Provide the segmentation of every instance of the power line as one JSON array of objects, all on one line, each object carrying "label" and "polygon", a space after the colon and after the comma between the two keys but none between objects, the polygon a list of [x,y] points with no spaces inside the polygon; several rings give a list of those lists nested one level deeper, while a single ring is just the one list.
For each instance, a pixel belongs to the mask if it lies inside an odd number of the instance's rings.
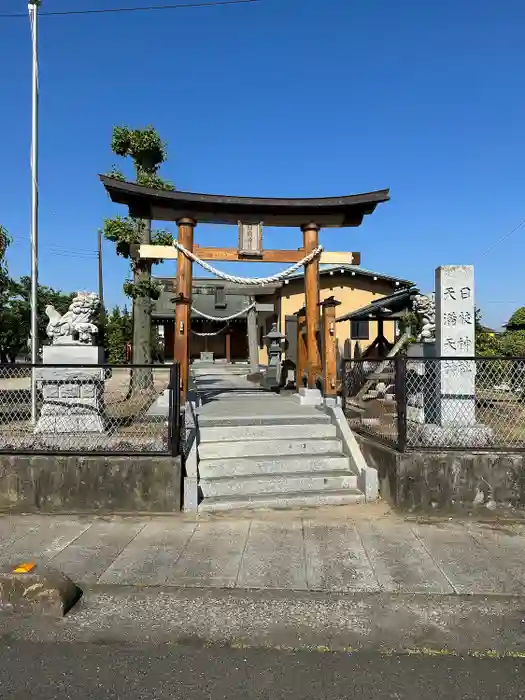
[{"label": "power line", "polygon": [[525,225],[525,219],[499,239],[490,247],[481,254],[482,257],[490,252],[505,240],[509,238],[510,236],[524,225]]},{"label": "power line", "polygon": [[63,257],[70,258],[68,257],[75,258],[90,259],[94,260],[98,257],[96,253],[78,253],[74,251],[50,251],[50,254],[54,256]]},{"label": "power line", "polygon": [[[86,10],[75,10],[48,12],[39,12],[39,16],[61,16],[80,15],[95,14],[116,13],[137,12],[163,10],[170,10],[190,8],[206,8],[210,7],[254,3],[259,2],[262,0],[215,0],[211,2],[207,2],[180,4],[141,6],[137,7],[106,8]],[[26,18],[27,14],[21,13],[17,14],[13,13],[1,13],[0,18],[4,19],[9,18]]]},{"label": "power line", "polygon": [[[44,243],[43,246],[44,247],[51,251],[62,252],[67,253],[92,255],[96,256],[98,252],[94,249],[72,248],[68,246],[64,246]],[[31,237],[27,236],[18,234],[14,237],[13,244],[15,244],[19,241],[29,241]]]}]

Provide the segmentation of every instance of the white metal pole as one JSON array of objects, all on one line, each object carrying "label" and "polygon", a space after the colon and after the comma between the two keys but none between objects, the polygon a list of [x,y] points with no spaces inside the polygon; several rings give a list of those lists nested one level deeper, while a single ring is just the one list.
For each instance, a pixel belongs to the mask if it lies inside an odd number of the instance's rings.
[{"label": "white metal pole", "polygon": [[[38,198],[38,98],[39,94],[38,87],[38,7],[41,0],[29,0],[28,6],[30,19],[32,43],[32,124],[31,147],[31,177],[32,187],[31,230],[30,234],[31,238],[31,361],[33,365],[37,364],[39,356],[38,327]],[[37,416],[37,400],[35,371],[33,367],[32,376],[32,422],[36,424]]]}]

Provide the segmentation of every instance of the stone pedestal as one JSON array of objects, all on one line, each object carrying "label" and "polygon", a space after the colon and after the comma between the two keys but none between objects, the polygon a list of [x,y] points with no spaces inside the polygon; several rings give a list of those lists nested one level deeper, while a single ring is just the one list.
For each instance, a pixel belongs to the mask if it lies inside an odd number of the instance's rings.
[{"label": "stone pedestal", "polygon": [[200,353],[200,360],[204,362],[214,362],[214,352],[204,351]]},{"label": "stone pedestal", "polygon": [[[86,345],[52,345],[43,348],[43,365],[34,369],[37,388],[42,392],[43,402],[35,432],[44,433],[97,433],[104,432],[104,368],[89,365],[101,365],[104,358],[103,348]],[[54,367],[45,365],[69,365],[62,367]]]},{"label": "stone pedestal", "polygon": [[421,424],[428,423],[435,423],[437,419],[439,400],[439,387],[436,372],[438,368],[436,362],[424,361],[436,357],[436,347],[434,342],[421,342],[410,345],[407,351],[406,374],[406,384],[407,402],[406,413],[408,421]]},{"label": "stone pedestal", "polygon": [[261,377],[261,386],[265,389],[274,391],[279,389],[281,376],[281,361],[283,349],[283,343],[286,338],[277,328],[277,324],[274,323],[270,332],[264,338],[267,342],[269,359],[268,366],[265,373]]}]

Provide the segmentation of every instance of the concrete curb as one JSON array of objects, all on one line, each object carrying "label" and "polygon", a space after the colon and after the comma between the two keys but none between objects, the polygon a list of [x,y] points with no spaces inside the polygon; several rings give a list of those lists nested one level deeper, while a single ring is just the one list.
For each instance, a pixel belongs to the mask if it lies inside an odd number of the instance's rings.
[{"label": "concrete curb", "polygon": [[187,400],[185,408],[184,417],[188,443],[185,448],[186,454],[183,460],[183,501],[182,508],[184,512],[191,512],[196,513],[198,509],[198,449],[199,427],[197,413],[197,408],[199,404],[199,397],[195,395],[194,400]]},{"label": "concrete curb", "polygon": [[293,591],[264,591],[152,587],[102,586],[87,587],[81,604],[60,625],[40,624],[33,618],[28,624],[16,617],[3,628],[12,638],[45,641],[91,642],[106,639],[116,642],[135,643],[146,639],[151,643],[195,643],[343,651],[372,651],[397,652],[435,649],[442,653],[505,655],[525,653],[524,617],[525,597],[509,596],[379,593],[355,593],[329,594]]},{"label": "concrete curb", "polygon": [[359,445],[349,426],[341,406],[325,405],[325,411],[330,417],[337,430],[337,438],[341,440],[344,454],[349,457],[353,468],[358,477],[357,487],[365,496],[366,502],[372,502],[378,499],[379,492],[378,475],[377,470],[369,467],[365,460]]},{"label": "concrete curb", "polygon": [[59,571],[37,564],[32,570],[25,573],[17,573],[13,571],[14,567],[7,571],[0,571],[0,611],[5,611],[19,613],[28,613],[61,618],[78,602],[82,595],[81,589],[70,579]]}]

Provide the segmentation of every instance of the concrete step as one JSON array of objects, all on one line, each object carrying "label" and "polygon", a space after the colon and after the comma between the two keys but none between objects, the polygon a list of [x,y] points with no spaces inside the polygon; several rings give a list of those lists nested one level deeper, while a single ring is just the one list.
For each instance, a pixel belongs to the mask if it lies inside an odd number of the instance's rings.
[{"label": "concrete step", "polygon": [[253,457],[226,459],[201,459],[199,463],[199,474],[201,479],[206,478],[236,477],[302,473],[316,474],[320,472],[329,472],[334,473],[341,472],[348,473],[350,467],[348,458],[339,454],[313,455],[288,456],[284,458],[280,456],[264,458]]},{"label": "concrete step", "polygon": [[209,387],[204,387],[204,391],[210,392],[215,391],[221,391],[220,398],[221,405],[226,402],[230,403],[231,402],[238,403],[243,401],[246,403],[250,400],[254,400],[260,403],[260,401],[264,401],[265,405],[274,404],[281,401],[272,394],[263,390],[243,389],[228,389],[228,387],[218,387],[210,383]]},{"label": "concrete step", "polygon": [[267,457],[275,455],[282,457],[293,455],[317,455],[342,454],[342,448],[341,441],[336,439],[307,439],[303,440],[291,439],[276,439],[272,441],[264,440],[258,440],[216,443],[218,442],[201,443],[198,449],[200,459],[224,459],[244,457]]},{"label": "concrete step", "polygon": [[329,415],[319,412],[310,414],[284,415],[267,414],[265,415],[258,414],[251,415],[248,413],[244,415],[239,415],[229,414],[226,409],[223,414],[209,414],[199,415],[199,424],[201,428],[206,427],[237,426],[244,426],[249,425],[258,426],[267,425],[280,426],[284,425],[329,424],[331,423]]},{"label": "concrete step", "polygon": [[[200,443],[216,443],[262,440],[274,441],[279,440],[296,440],[316,438],[335,438],[337,433],[336,426],[331,424],[314,424],[308,425],[256,425],[205,427],[201,427],[200,434]],[[273,448],[269,447],[274,453]]]},{"label": "concrete step", "polygon": [[286,474],[275,474],[277,475],[226,478],[200,479],[199,484],[204,498],[255,496],[293,493],[291,494],[316,492],[316,493],[333,490],[357,489],[357,477],[349,473],[345,475],[328,473],[312,475],[308,473]]},{"label": "concrete step", "polygon": [[238,367],[234,370],[228,369],[218,365],[205,367],[203,366],[191,367],[190,372],[192,376],[197,378],[210,376],[231,377],[246,376],[250,372],[249,367]]},{"label": "concrete step", "polygon": [[293,493],[256,496],[233,498],[211,498],[203,500],[199,506],[199,510],[204,511],[215,512],[242,509],[281,509],[324,506],[322,505],[340,505],[364,503],[365,499],[363,494],[360,490],[345,489],[340,491],[322,491],[318,493],[312,492],[305,495],[301,493],[291,494]]}]

